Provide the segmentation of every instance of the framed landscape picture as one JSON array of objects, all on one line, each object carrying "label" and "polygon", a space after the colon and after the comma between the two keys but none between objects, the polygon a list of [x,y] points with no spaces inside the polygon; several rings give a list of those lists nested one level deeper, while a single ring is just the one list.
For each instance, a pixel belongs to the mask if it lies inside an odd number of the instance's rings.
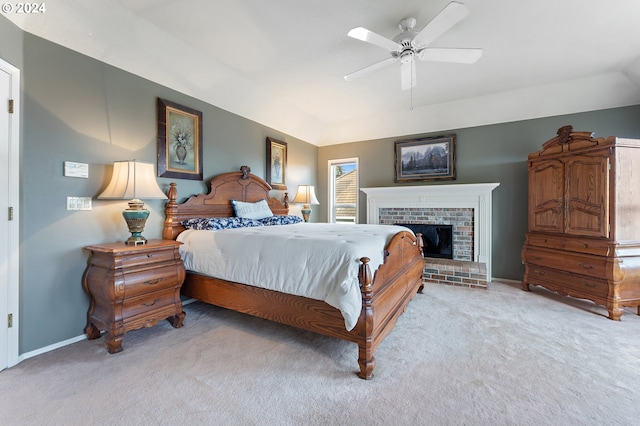
[{"label": "framed landscape picture", "polygon": [[442,180],[455,180],[455,135],[447,135],[445,136],[430,137],[411,140],[395,141],[395,182],[423,181]]},{"label": "framed landscape picture", "polygon": [[267,165],[266,170],[266,181],[270,184],[273,189],[286,190],[287,147],[286,143],[267,137],[266,140]]},{"label": "framed landscape picture", "polygon": [[157,172],[159,177],[164,177],[197,180],[203,180],[202,163],[202,112],[159,98],[157,102],[157,120],[158,165]]}]

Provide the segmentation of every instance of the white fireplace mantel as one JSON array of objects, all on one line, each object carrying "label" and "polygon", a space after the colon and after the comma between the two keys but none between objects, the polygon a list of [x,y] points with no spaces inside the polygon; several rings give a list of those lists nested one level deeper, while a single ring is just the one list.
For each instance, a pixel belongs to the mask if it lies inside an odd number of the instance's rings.
[{"label": "white fireplace mantel", "polygon": [[380,216],[380,209],[385,208],[469,208],[473,209],[474,223],[474,261],[486,264],[487,282],[491,282],[491,256],[492,192],[500,183],[479,183],[477,184],[457,184],[367,188],[360,188],[367,196],[367,223],[378,224]]}]

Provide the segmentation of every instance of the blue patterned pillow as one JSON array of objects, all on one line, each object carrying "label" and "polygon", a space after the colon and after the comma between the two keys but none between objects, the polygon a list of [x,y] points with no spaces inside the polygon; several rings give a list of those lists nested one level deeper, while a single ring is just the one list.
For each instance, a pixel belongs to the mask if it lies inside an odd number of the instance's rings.
[{"label": "blue patterned pillow", "polygon": [[261,222],[257,220],[235,217],[224,217],[220,218],[215,217],[211,218],[194,218],[185,220],[180,223],[187,229],[208,230],[216,230],[249,227],[264,226]]},{"label": "blue patterned pillow", "polygon": [[266,200],[264,199],[257,202],[244,202],[235,200],[231,200],[236,216],[241,218],[256,219],[261,219],[273,216],[273,214]]},{"label": "blue patterned pillow", "polygon": [[266,226],[277,225],[281,225],[294,224],[302,222],[302,218],[294,215],[283,215],[279,216],[273,216],[265,218],[260,220],[261,223]]}]

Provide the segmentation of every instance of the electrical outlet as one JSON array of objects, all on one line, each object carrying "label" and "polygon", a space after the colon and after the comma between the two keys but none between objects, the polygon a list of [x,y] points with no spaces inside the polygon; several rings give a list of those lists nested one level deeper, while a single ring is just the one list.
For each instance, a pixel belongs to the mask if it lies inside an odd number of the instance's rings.
[{"label": "electrical outlet", "polygon": [[91,197],[67,197],[67,210],[92,210]]}]

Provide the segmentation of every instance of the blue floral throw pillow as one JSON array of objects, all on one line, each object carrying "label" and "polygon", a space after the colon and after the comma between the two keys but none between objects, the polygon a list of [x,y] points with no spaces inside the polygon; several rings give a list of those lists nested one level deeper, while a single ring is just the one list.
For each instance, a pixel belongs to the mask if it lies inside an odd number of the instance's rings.
[{"label": "blue floral throw pillow", "polygon": [[302,218],[294,215],[283,215],[279,216],[273,216],[261,219],[260,221],[263,225],[267,226],[276,225],[283,225],[294,224],[302,222]]},{"label": "blue floral throw pillow", "polygon": [[216,217],[212,218],[194,218],[185,220],[180,223],[187,229],[208,230],[215,230],[262,226],[264,225],[258,220],[235,217],[227,217],[219,218]]}]

